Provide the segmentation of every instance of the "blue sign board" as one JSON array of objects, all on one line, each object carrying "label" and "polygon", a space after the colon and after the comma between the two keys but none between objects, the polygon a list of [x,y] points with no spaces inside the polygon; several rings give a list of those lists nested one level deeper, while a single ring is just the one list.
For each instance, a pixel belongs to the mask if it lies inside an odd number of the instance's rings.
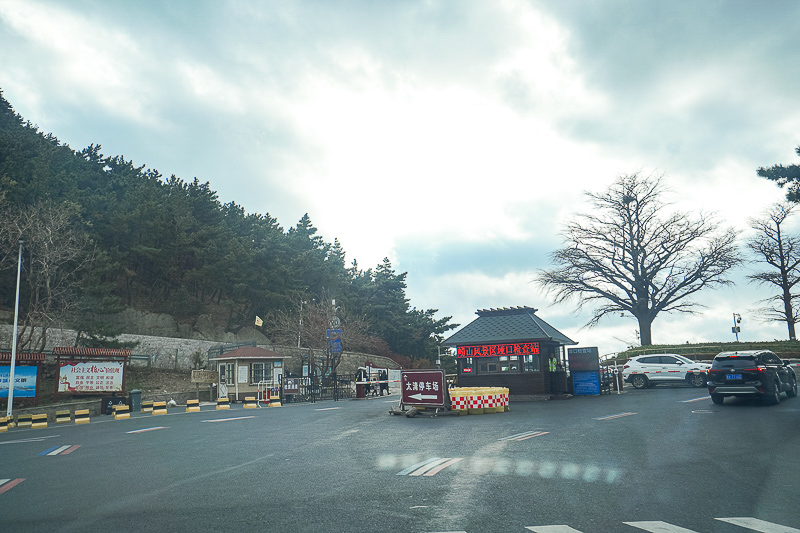
[{"label": "blue sign board", "polygon": [[584,371],[576,371],[572,373],[574,395],[600,395],[600,390],[599,376],[598,372]]},{"label": "blue sign board", "polygon": [[[14,398],[36,398],[37,366],[15,366],[14,387]],[[9,392],[10,366],[0,366],[0,398],[8,398]]]}]

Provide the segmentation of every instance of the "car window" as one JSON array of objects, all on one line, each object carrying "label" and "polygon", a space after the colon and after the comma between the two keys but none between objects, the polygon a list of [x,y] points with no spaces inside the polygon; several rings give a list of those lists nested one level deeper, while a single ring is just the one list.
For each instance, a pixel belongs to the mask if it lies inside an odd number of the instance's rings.
[{"label": "car window", "polygon": [[677,358],[670,356],[661,356],[661,364],[678,364],[683,362],[681,360],[680,362]]},{"label": "car window", "polygon": [[756,361],[754,356],[735,356],[729,357],[715,358],[712,364],[712,368],[729,368],[738,369],[751,368],[756,366]]},{"label": "car window", "polygon": [[652,356],[648,357],[643,357],[638,359],[637,362],[641,364],[660,364],[660,357],[658,356]]},{"label": "car window", "polygon": [[762,354],[762,360],[766,364],[781,364],[781,362],[779,358],[774,354],[770,352],[765,352],[767,353]]}]

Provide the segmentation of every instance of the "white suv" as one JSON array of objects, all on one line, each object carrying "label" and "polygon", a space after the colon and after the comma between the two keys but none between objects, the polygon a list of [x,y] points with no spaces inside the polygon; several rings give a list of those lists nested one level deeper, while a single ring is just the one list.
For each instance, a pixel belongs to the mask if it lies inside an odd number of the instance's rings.
[{"label": "white suv", "polygon": [[704,387],[706,383],[706,372],[712,365],[705,363],[695,362],[683,356],[675,354],[655,354],[632,357],[623,367],[623,379],[638,389],[649,387],[661,383],[676,383],[685,382],[695,387]]}]

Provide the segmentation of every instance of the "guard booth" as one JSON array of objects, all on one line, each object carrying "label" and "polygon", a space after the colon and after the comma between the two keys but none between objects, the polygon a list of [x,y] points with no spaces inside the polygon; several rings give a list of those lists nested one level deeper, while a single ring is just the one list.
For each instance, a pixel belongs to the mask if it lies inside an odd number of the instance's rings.
[{"label": "guard booth", "polygon": [[212,363],[216,364],[219,377],[217,392],[219,398],[228,398],[234,402],[242,402],[247,396],[255,397],[265,386],[278,387],[284,368],[284,361],[287,356],[262,348],[249,346],[236,349],[218,356],[209,359]]},{"label": "guard booth", "polygon": [[443,346],[456,348],[458,367],[458,385],[466,387],[484,386],[508,388],[510,395],[543,395],[564,394],[569,392],[565,355],[565,347],[576,343],[536,315],[537,309],[529,307],[476,310],[478,318],[461,329],[443,342]]}]

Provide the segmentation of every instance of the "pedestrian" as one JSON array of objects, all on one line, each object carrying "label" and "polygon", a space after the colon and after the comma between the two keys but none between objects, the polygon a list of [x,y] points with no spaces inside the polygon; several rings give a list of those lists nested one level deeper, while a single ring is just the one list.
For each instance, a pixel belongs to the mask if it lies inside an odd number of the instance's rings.
[{"label": "pedestrian", "polygon": [[380,374],[380,395],[383,396],[384,389],[387,395],[389,395],[388,379],[388,375],[386,370],[382,370]]}]

